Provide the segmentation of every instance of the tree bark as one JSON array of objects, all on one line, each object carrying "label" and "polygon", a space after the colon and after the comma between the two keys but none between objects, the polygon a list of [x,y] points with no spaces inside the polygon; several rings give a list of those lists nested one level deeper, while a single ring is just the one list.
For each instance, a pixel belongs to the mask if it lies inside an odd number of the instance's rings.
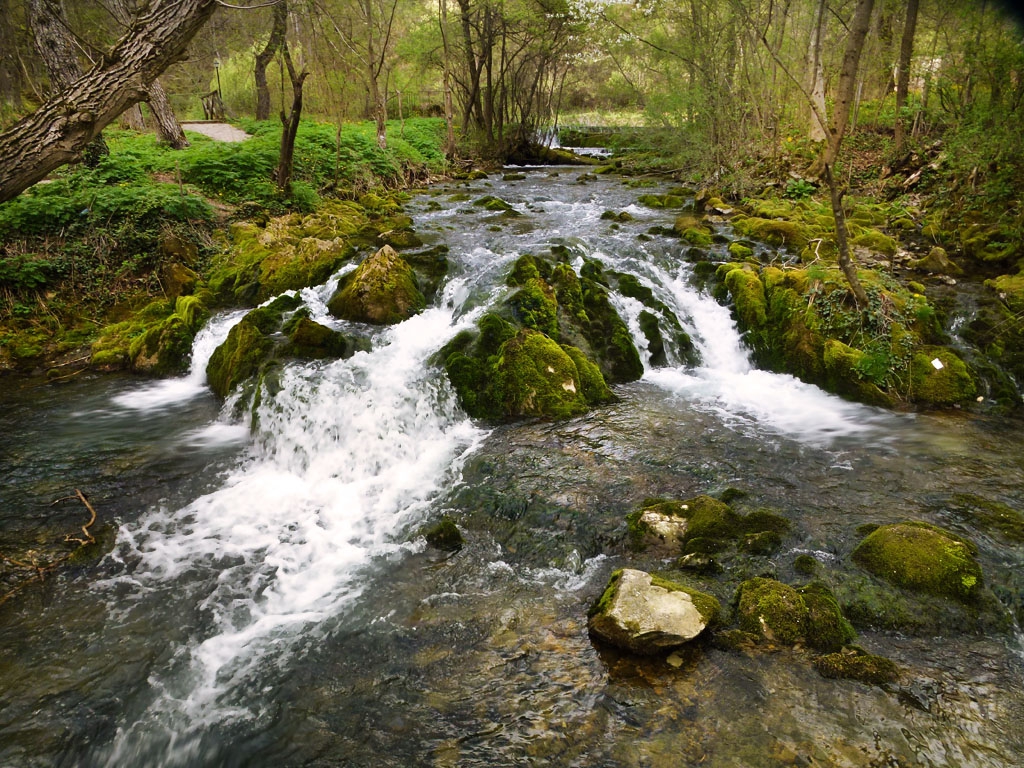
[{"label": "tree bark", "polygon": [[287,117],[282,106],[280,116],[283,126],[281,145],[278,164],[274,174],[278,190],[282,196],[290,197],[292,193],[291,182],[293,167],[294,147],[300,120],[303,103],[303,84],[308,74],[304,68],[302,72],[297,72],[294,67],[286,40],[280,44],[293,90],[293,100],[290,112]]},{"label": "tree bark", "polygon": [[908,0],[905,23],[901,42],[897,76],[894,132],[895,154],[901,153],[905,139],[905,128],[902,113],[908,94],[910,70],[919,4],[919,0]]},{"label": "tree bark", "polygon": [[808,52],[807,63],[807,92],[813,102],[811,112],[809,134],[811,140],[815,142],[823,142],[828,138],[827,127],[822,121],[822,116],[826,115],[825,90],[825,83],[822,56],[822,39],[824,34],[827,0],[821,0],[817,4]]},{"label": "tree bark", "polygon": [[450,52],[447,34],[448,19],[447,14],[447,0],[438,0],[439,10],[439,23],[441,32],[443,49],[443,98],[446,129],[445,156],[450,162],[455,156],[454,115],[451,82],[451,75]]},{"label": "tree bark", "polygon": [[868,297],[858,278],[856,265],[852,257],[849,245],[845,214],[842,208],[842,192],[833,173],[833,167],[841,146],[855,93],[859,64],[871,18],[874,0],[859,0],[857,5],[847,41],[836,97],[834,115],[829,140],[824,156],[824,177],[829,189],[835,224],[839,266],[847,280],[858,305],[863,309],[868,306]]},{"label": "tree bark", "polygon": [[255,115],[256,120],[269,120],[271,109],[271,100],[269,87],[266,74],[267,67],[277,53],[285,39],[287,29],[286,25],[288,11],[287,0],[282,0],[273,7],[273,20],[271,33],[266,46],[261,52],[256,55],[254,72],[255,78],[257,99]]},{"label": "tree bark", "polygon": [[23,78],[19,63],[17,51],[17,44],[11,20],[11,11],[8,0],[0,0],[0,102],[10,103],[16,115],[22,108],[22,98],[21,93],[23,82]]},{"label": "tree bark", "polygon": [[166,68],[183,57],[187,45],[216,9],[218,0],[154,0],[138,18],[126,35],[120,40],[85,74],[73,81],[64,92],[52,97],[37,110],[0,135],[0,203],[9,200],[59,166],[75,160],[104,127],[130,106],[146,98],[149,86]]},{"label": "tree bark", "polygon": [[851,109],[855,96],[859,63],[870,24],[874,0],[858,0],[853,20],[851,24],[843,59],[836,95],[833,122],[830,128],[830,135],[824,158],[825,166],[832,166],[838,154],[850,116]]},{"label": "tree bark", "polygon": [[[159,137],[173,149],[184,149],[190,146],[188,141],[159,80],[154,80],[149,89],[147,102],[155,120]],[[130,28],[138,9],[138,3],[133,0],[110,0],[110,8],[120,24],[126,29]]]},{"label": "tree bark", "polygon": [[[78,61],[77,44],[70,30],[62,0],[28,0],[28,15],[36,46],[49,74],[51,95],[63,94],[82,73]],[[109,154],[109,149],[101,135],[97,134],[82,151],[83,162],[94,167],[102,157]]]}]

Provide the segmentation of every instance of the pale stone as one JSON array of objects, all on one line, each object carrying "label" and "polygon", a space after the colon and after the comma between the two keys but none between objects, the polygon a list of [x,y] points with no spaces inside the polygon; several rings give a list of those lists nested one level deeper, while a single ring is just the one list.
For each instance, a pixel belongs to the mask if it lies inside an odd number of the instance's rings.
[{"label": "pale stone", "polygon": [[653,584],[651,575],[639,570],[623,569],[609,601],[590,617],[589,627],[593,633],[612,644],[639,654],[652,654],[680,646],[694,639],[705,629],[710,618],[702,615],[688,592],[667,589]]},{"label": "pale stone", "polygon": [[640,516],[639,523],[660,539],[668,543],[672,543],[683,539],[687,530],[688,523],[687,519],[679,516],[663,514],[652,510],[644,510]]}]

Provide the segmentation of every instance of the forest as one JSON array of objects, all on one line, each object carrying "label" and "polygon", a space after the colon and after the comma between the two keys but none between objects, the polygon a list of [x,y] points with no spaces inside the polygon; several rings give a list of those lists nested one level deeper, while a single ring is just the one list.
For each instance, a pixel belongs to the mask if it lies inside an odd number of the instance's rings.
[{"label": "forest", "polygon": [[[509,162],[557,162],[550,141],[608,145],[620,172],[661,174],[731,202],[774,197],[809,210],[774,208],[771,218],[789,216],[798,227],[819,213],[834,218],[858,196],[875,206],[870,215],[886,218],[881,248],[923,259],[925,244],[941,248],[939,271],[963,270],[994,284],[1001,301],[979,312],[970,344],[988,351],[977,363],[999,403],[1010,404],[1022,372],[1020,351],[1021,121],[1024,80],[1020,21],[996,3],[662,2],[643,3],[579,2],[371,2],[181,3],[166,8],[124,1],[5,0],[0,17],[0,150],[0,189],[7,200],[52,172],[57,185],[32,191],[1,207],[4,369],[38,371],[60,353],[95,339],[98,325],[153,293],[176,248],[159,246],[183,238],[204,257],[213,250],[209,237],[224,219],[244,218],[253,206],[275,213],[314,209],[321,198],[353,197],[379,186],[395,189],[424,179]],[[870,240],[844,223],[820,240],[804,230],[794,236],[838,261],[859,306],[867,303],[851,255]],[[190,147],[181,120],[239,120],[261,140],[259,148]],[[362,132],[372,123],[376,147],[365,144]]]}]

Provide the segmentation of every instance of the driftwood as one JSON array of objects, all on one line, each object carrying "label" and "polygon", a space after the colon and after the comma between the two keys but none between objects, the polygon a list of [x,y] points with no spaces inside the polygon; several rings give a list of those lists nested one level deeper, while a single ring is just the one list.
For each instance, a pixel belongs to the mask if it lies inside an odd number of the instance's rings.
[{"label": "driftwood", "polygon": [[43,582],[46,575],[68,561],[83,548],[96,543],[96,539],[89,530],[97,521],[97,512],[80,489],[75,489],[75,495],[61,498],[52,502],[51,506],[72,499],[79,499],[90,514],[90,520],[81,527],[84,539],[72,534],[65,535],[64,543],[76,542],[79,546],[52,561],[42,562],[37,560],[33,551],[27,553],[30,557],[26,559],[17,559],[0,553],[0,560],[14,566],[24,572],[17,583],[0,597],[0,607],[31,583],[37,580]]}]

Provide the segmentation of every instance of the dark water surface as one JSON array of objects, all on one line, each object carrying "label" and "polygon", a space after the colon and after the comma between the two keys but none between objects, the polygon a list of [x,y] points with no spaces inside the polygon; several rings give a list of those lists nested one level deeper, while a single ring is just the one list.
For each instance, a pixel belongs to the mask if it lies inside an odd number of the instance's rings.
[{"label": "dark water surface", "polygon": [[[1024,615],[1024,550],[971,516],[965,493],[1024,511],[1024,434],[1021,421],[976,414],[895,414],[846,403],[790,378],[751,370],[727,312],[693,287],[677,240],[636,238],[654,224],[670,225],[671,214],[633,206],[638,192],[609,177],[578,184],[579,171],[535,169],[521,182],[488,182],[430,190],[408,206],[424,239],[450,245],[453,275],[437,307],[377,337],[373,351],[336,363],[291,366],[274,401],[263,404],[254,434],[201,387],[201,375],[160,385],[129,378],[91,377],[31,389],[0,380],[0,516],[6,553],[74,532],[86,515],[78,502],[49,503],[83,489],[118,542],[103,561],[71,566],[0,606],[0,766],[170,766],[1016,766],[1024,764],[1024,661],[1019,630],[980,633],[953,626],[923,637],[862,630],[857,643],[900,663],[904,678],[888,689],[820,678],[805,651],[727,652],[704,643],[664,659],[637,660],[594,645],[586,632],[586,611],[616,567],[664,568],[667,564],[627,548],[623,518],[648,496],[681,498],[737,487],[744,508],[770,507],[791,519],[795,532],[777,554],[734,567],[799,583],[792,559],[806,551],[838,582],[857,571],[848,561],[861,524],[923,519],[975,540],[988,585],[1008,609]],[[650,369],[643,380],[617,389],[621,402],[562,423],[529,422],[487,429],[466,419],[429,356],[503,294],[503,278],[517,255],[555,245],[640,277],[679,315],[702,355],[701,366]],[[415,531],[444,512],[458,520],[467,546],[449,557],[425,547]],[[484,193],[501,195],[525,215],[509,220],[470,205]],[[599,214],[627,209],[637,220],[614,228]],[[316,317],[330,286],[304,296]],[[640,308],[616,296],[620,312],[634,325]],[[232,317],[215,320],[222,338]]]}]

